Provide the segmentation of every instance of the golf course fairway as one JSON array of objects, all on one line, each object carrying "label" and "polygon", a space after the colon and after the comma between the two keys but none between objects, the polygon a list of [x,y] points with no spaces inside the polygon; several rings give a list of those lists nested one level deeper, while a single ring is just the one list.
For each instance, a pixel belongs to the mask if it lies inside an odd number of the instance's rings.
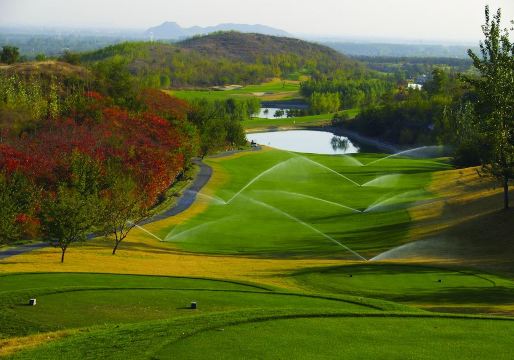
[{"label": "golf course fairway", "polygon": [[[376,256],[414,240],[412,206],[427,206],[445,200],[433,188],[433,179],[453,170],[445,159],[416,158],[381,154],[329,155],[302,154],[265,148],[260,151],[250,151],[203,160],[213,169],[212,179],[200,192],[191,208],[176,216],[135,229],[121,245],[116,256],[110,255],[110,243],[100,238],[71,249],[66,263],[58,264],[54,248],[44,248],[3,261],[0,276],[0,355],[12,359],[163,359],[202,358],[206,359],[277,358],[323,358],[509,359],[514,320],[507,317],[514,307],[514,281],[501,275],[450,266],[409,262],[375,261]],[[32,298],[37,299],[37,306],[25,305]]]},{"label": "golf course fairway", "polygon": [[207,161],[217,172],[223,173],[228,180],[208,197],[199,195],[210,204],[207,210],[175,226],[159,228],[155,235],[164,241],[173,243],[182,250],[206,253],[225,254],[239,254],[257,256],[327,256],[359,260],[367,259],[403,243],[411,219],[405,207],[416,202],[429,200],[434,196],[424,188],[430,183],[432,172],[450,168],[444,161],[390,157],[379,155],[330,156],[307,154],[299,154],[276,150],[267,150],[230,158],[214,158]]}]

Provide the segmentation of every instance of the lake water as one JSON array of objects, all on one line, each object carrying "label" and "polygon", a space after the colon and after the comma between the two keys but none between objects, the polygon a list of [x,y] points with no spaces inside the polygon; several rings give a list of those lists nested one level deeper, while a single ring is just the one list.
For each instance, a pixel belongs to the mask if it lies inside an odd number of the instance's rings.
[{"label": "lake water", "polygon": [[[287,112],[289,109],[272,108],[266,107],[268,108],[261,108],[259,113],[255,115],[255,116],[259,118],[272,119],[278,119],[287,118]],[[284,112],[283,116],[277,117],[274,116],[277,111],[282,111]]]},{"label": "lake water", "polygon": [[341,136],[337,136],[329,132],[306,130],[292,130],[290,131],[284,131],[257,133],[247,134],[248,141],[253,141],[261,145],[269,146],[274,148],[296,152],[336,155],[337,154],[347,154],[358,153],[361,148],[346,137]]}]

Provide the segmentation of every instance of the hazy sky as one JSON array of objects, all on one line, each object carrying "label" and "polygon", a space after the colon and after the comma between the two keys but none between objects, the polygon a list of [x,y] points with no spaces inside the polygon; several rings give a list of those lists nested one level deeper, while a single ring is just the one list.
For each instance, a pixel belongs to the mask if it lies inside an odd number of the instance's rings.
[{"label": "hazy sky", "polygon": [[487,2],[494,9],[502,7],[505,20],[514,20],[514,0],[310,0],[116,0],[0,0],[0,26],[22,25],[45,26],[131,28],[145,28],[159,24],[165,21],[176,21],[183,26],[202,25],[213,25],[226,22],[232,22],[253,24],[258,23],[283,29],[292,33],[334,36],[372,38],[387,38],[419,40],[454,40],[471,41],[480,38],[480,26],[483,22],[483,7]]}]

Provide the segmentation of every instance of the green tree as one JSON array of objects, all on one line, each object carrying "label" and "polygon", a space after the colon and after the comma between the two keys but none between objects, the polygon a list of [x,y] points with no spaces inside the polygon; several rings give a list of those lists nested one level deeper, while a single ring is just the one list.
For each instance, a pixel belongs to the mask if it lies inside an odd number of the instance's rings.
[{"label": "green tree", "polygon": [[5,45],[7,46],[3,46],[2,51],[0,55],[0,61],[4,63],[11,64],[18,62],[20,58],[19,50],[17,47],[11,46]]},{"label": "green tree", "polygon": [[0,175],[0,244],[7,243],[18,240],[23,236],[23,223],[19,217],[29,216],[33,215],[35,205],[39,198],[39,192],[31,182],[26,177],[17,172],[8,176]]},{"label": "green tree", "polygon": [[59,59],[60,61],[68,63],[72,65],[76,65],[80,64],[81,60],[80,54],[72,52],[68,50],[67,49]]},{"label": "green tree", "polygon": [[127,237],[131,230],[143,221],[148,218],[149,214],[145,196],[137,187],[134,181],[120,172],[116,171],[108,176],[113,179],[113,183],[108,191],[104,201],[102,220],[105,234],[113,237],[114,243],[112,254],[115,255],[118,248],[122,241]]},{"label": "green tree", "polygon": [[45,54],[43,53],[39,53],[41,54],[37,54],[35,57],[35,60],[38,61],[43,61],[47,60],[47,58]]},{"label": "green tree", "polygon": [[92,232],[94,226],[98,220],[98,208],[99,202],[97,197],[93,195],[83,195],[75,188],[67,186],[63,184],[58,189],[55,195],[48,198],[43,202],[42,217],[42,223],[44,234],[51,240],[55,241],[55,246],[61,248],[61,262],[64,262],[65,254],[70,245],[87,239],[88,234]]},{"label": "green tree", "polygon": [[73,152],[71,160],[71,175],[68,181],[59,183],[56,193],[44,199],[41,214],[43,233],[61,249],[61,262],[64,262],[65,253],[71,244],[87,240],[88,235],[99,225],[101,216],[104,212],[99,194],[105,189],[99,163],[86,155],[78,152]]},{"label": "green tree", "polygon": [[489,151],[483,152],[481,161],[483,172],[496,179],[502,184],[504,191],[504,208],[509,209],[509,183],[514,177],[514,47],[509,38],[510,33],[508,29],[502,29],[501,20],[501,8],[497,11],[496,15],[491,19],[488,5],[485,9],[485,24],[482,28],[485,39],[480,45],[481,57],[469,49],[468,53],[480,77],[464,77],[464,80],[474,87],[477,98],[475,105],[476,123],[474,127],[478,133],[480,138],[484,138],[488,145]]},{"label": "green tree", "polygon": [[98,80],[98,87],[101,92],[105,93],[115,100],[118,105],[122,105],[130,107],[134,105],[134,101],[136,93],[136,83],[129,70],[126,59],[121,56],[115,56],[108,60],[98,63],[94,68],[95,73]]}]

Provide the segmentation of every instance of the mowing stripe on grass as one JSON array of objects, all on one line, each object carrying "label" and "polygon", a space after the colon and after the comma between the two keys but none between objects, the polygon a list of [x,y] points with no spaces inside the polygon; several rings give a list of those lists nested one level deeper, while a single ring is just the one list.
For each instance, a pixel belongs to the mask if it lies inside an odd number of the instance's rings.
[{"label": "mowing stripe on grass", "polygon": [[337,175],[337,176],[341,177],[346,180],[359,187],[362,187],[362,185],[358,183],[344,175],[338,172],[333,169],[326,166],[320,163],[301,155],[292,153],[293,152],[287,152],[301,159],[313,164],[326,170]]},{"label": "mowing stripe on grass", "polygon": [[252,202],[258,205],[260,205],[285,216],[292,220],[301,224],[313,231],[321,235],[327,239],[333,242],[342,247],[360,259],[365,261],[369,261],[359,254],[340,242],[310,225],[299,219],[281,210],[270,205],[251,198],[247,198]]}]

